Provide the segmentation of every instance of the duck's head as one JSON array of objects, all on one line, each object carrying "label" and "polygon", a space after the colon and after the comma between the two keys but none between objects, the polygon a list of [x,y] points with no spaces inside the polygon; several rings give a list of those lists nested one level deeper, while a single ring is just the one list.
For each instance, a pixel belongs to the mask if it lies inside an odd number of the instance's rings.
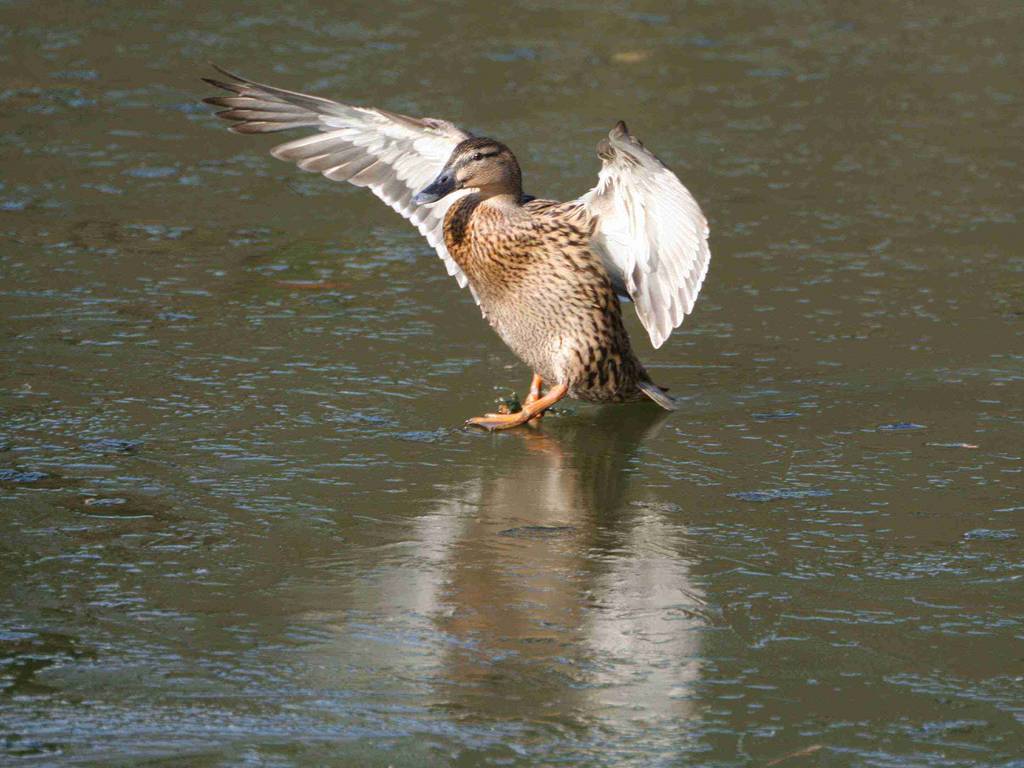
[{"label": "duck's head", "polygon": [[522,196],[521,172],[517,160],[506,145],[491,139],[474,137],[463,141],[454,149],[445,166],[434,180],[414,197],[414,203],[421,204],[432,203],[459,189],[476,188],[483,197],[508,194],[518,199]]}]

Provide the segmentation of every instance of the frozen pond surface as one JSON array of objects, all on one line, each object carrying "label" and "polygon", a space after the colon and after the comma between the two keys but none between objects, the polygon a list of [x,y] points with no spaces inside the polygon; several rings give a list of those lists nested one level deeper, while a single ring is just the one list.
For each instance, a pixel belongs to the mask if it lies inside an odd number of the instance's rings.
[{"label": "frozen pond surface", "polygon": [[[348,10],[298,1],[215,10],[202,3],[3,3],[0,212],[0,765],[247,766],[650,765],[1006,766],[1024,754],[1024,524],[1024,142],[1024,7],[1018,2],[895,4],[540,4],[498,7],[385,3]],[[407,113],[445,117],[508,142],[522,160],[528,192],[566,198],[588,189],[596,175],[595,143],[620,117],[680,175],[710,215],[714,261],[695,315],[656,353],[629,316],[640,355],[683,402],[679,413],[567,403],[535,429],[490,435],[458,427],[530,380],[417,234],[368,193],[302,174],[266,155],[273,138],[232,136],[199,104],[210,59],[256,79]]]}]

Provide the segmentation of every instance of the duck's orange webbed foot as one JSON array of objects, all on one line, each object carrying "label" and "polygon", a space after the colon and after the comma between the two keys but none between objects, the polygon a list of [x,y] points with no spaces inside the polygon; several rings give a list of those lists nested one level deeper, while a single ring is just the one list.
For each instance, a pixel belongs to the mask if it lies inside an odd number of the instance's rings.
[{"label": "duck's orange webbed foot", "polygon": [[[466,424],[477,426],[489,430],[507,429],[523,424],[538,416],[565,396],[568,388],[564,383],[554,387],[545,395],[532,400],[529,397],[520,412],[504,414],[492,413],[466,420]],[[535,381],[539,382],[539,377],[535,376]]]}]

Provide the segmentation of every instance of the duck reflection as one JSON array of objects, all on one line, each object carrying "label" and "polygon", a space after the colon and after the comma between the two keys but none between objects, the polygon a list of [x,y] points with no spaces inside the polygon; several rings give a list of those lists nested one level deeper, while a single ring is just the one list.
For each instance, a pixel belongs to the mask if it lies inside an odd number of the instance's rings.
[{"label": "duck reflection", "polygon": [[541,719],[607,718],[636,725],[690,715],[691,689],[695,681],[702,599],[690,582],[685,530],[671,511],[647,501],[645,489],[629,487],[643,476],[641,445],[660,428],[664,415],[654,408],[604,409],[589,416],[549,419],[537,430],[524,429],[494,438],[500,462],[477,477],[441,488],[442,499],[416,523],[420,552],[431,566],[420,570],[414,600],[408,591],[400,601],[430,619],[447,640],[440,661],[444,671],[434,678],[434,693],[444,704],[488,716],[522,719],[526,711]]}]

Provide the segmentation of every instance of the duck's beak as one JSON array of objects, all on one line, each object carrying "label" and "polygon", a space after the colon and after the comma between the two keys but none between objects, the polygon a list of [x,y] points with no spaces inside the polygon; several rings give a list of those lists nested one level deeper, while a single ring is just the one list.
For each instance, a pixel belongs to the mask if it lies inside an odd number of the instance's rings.
[{"label": "duck's beak", "polygon": [[416,205],[421,205],[436,202],[450,193],[455,190],[455,184],[454,175],[449,169],[444,169],[434,181],[414,196],[413,201]]}]

